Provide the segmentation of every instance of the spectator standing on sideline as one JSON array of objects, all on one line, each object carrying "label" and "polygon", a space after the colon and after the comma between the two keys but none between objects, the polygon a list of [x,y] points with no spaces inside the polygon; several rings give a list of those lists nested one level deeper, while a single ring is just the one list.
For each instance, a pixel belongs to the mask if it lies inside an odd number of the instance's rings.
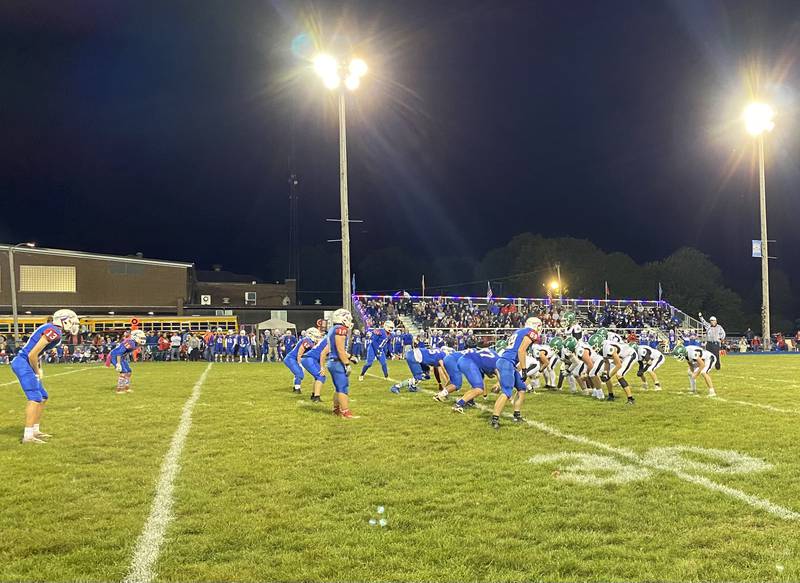
[{"label": "spectator standing on sideline", "polygon": [[194,335],[189,336],[187,343],[188,347],[188,352],[189,360],[194,362],[199,360],[200,354],[201,340],[198,335],[194,334]]},{"label": "spectator standing on sideline", "polygon": [[158,342],[158,351],[156,356],[156,360],[165,361],[168,351],[170,347],[170,339],[163,333],[159,335]]},{"label": "spectator standing on sideline", "polygon": [[266,333],[268,336],[267,340],[269,349],[268,360],[272,362],[278,362],[278,354],[277,350],[278,344],[279,339],[277,333],[267,330]]},{"label": "spectator standing on sideline", "polygon": [[716,370],[720,370],[721,366],[720,361],[720,350],[722,343],[726,336],[724,328],[717,323],[717,317],[711,316],[708,322],[703,318],[702,313],[698,313],[700,321],[706,330],[706,349],[716,357],[716,361],[715,366]]},{"label": "spectator standing on sideline", "polygon": [[170,337],[170,360],[179,360],[180,354],[180,348],[182,343],[182,339],[181,335],[176,332]]}]

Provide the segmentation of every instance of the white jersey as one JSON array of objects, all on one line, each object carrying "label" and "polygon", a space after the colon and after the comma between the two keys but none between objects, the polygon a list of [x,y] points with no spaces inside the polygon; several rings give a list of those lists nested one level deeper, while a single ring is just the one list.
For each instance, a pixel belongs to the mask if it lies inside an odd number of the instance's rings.
[{"label": "white jersey", "polygon": [[629,357],[635,356],[634,349],[628,344],[621,342],[615,342],[610,339],[605,341],[604,342],[602,348],[602,356],[607,359],[612,357],[615,353],[619,355],[619,358],[624,360]]},{"label": "white jersey", "polygon": [[588,343],[582,341],[577,344],[575,355],[582,360],[585,354],[589,356],[590,360],[594,361],[597,354],[589,345]]},{"label": "white jersey", "polygon": [[554,351],[549,345],[545,344],[533,344],[531,347],[531,351],[537,358],[541,357],[543,352],[546,358],[550,361],[556,356]]},{"label": "white jersey", "polygon": [[608,332],[606,337],[606,341],[618,343],[623,343],[623,341],[622,337],[618,334],[614,332]]},{"label": "white jersey", "polygon": [[663,358],[663,354],[656,349],[646,345],[639,345],[636,350],[637,358],[639,362],[647,363],[651,361],[655,361]]},{"label": "white jersey", "polygon": [[583,335],[582,327],[579,323],[575,323],[566,329],[566,335],[574,337],[576,340],[580,340]]},{"label": "white jersey", "polygon": [[686,346],[687,354],[687,359],[690,363],[695,364],[700,357],[706,364],[713,358],[715,358],[712,353],[698,346]]}]

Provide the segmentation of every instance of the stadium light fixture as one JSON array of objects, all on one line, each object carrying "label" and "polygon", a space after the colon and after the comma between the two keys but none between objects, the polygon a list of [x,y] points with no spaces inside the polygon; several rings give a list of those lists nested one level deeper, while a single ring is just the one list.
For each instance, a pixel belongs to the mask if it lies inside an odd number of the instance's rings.
[{"label": "stadium light fixture", "polygon": [[743,117],[747,132],[757,140],[759,168],[759,190],[761,241],[762,295],[762,335],[764,351],[769,351],[771,347],[770,313],[769,298],[769,282],[767,224],[765,182],[765,159],[764,134],[773,130],[775,126],[774,120],[775,112],[770,106],[762,102],[753,102],[744,109]]},{"label": "stadium light fixture", "polygon": [[35,248],[37,243],[33,242],[23,242],[10,247],[8,252],[9,256],[9,264],[10,276],[9,281],[11,289],[12,311],[15,346],[19,343],[18,308],[17,301],[16,276],[14,262],[14,250],[22,247]]},{"label": "stadium light fixture", "polygon": [[755,102],[748,105],[745,109],[743,115],[746,128],[748,133],[755,137],[761,136],[765,132],[772,131],[775,126],[773,119],[775,114],[772,108],[766,103]]},{"label": "stadium light fixture", "polygon": [[554,280],[552,281],[551,281],[549,285],[550,289],[554,291],[559,289],[560,285],[559,287],[558,281]]},{"label": "stadium light fixture", "polygon": [[361,78],[366,75],[368,68],[366,62],[358,57],[352,58],[346,66],[330,54],[320,53],[313,60],[313,67],[316,73],[322,80],[325,87],[332,91],[338,90],[339,145],[340,165],[340,189],[342,261],[342,306],[347,309],[352,309],[350,263],[349,214],[347,179],[347,162],[345,92],[340,89],[344,77],[344,87],[351,92],[357,90],[361,83]]}]

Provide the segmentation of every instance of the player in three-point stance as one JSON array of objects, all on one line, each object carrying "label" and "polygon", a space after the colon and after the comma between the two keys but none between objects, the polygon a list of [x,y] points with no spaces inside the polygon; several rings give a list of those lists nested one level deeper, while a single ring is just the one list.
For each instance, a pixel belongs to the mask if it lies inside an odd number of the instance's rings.
[{"label": "player in three-point stance", "polygon": [[696,396],[697,394],[696,380],[699,375],[703,378],[708,388],[708,397],[716,397],[716,393],[709,373],[716,363],[716,356],[709,351],[705,350],[698,346],[687,346],[680,345],[675,348],[673,354],[679,359],[685,359],[688,364],[688,373],[690,384],[690,394]]},{"label": "player in three-point stance", "polygon": [[630,369],[632,365],[637,359],[636,351],[618,337],[614,338],[609,335],[609,338],[603,341],[599,350],[598,350],[606,361],[608,370],[603,373],[602,378],[605,381],[608,388],[608,395],[607,400],[612,401],[615,399],[613,392],[613,384],[615,380],[623,390],[627,397],[626,405],[633,405],[635,402],[632,392],[625,376]]},{"label": "player in three-point stance", "polygon": [[43,444],[51,436],[40,431],[40,421],[44,408],[49,396],[42,383],[43,373],[39,365],[39,358],[60,343],[64,333],[77,334],[80,328],[80,322],[74,311],[62,308],[54,313],[52,323],[47,323],[40,326],[34,331],[25,345],[17,354],[11,364],[11,369],[17,377],[27,400],[24,431],[22,439],[22,444]]},{"label": "player in three-point stance", "polygon": [[113,365],[117,372],[118,376],[116,391],[117,394],[132,392],[130,385],[130,380],[132,372],[129,362],[129,355],[138,348],[146,344],[146,336],[143,330],[132,330],[129,336],[124,337],[119,343],[109,354],[107,366]]},{"label": "player in three-point stance", "polygon": [[352,315],[350,311],[343,308],[333,312],[331,319],[333,324],[327,334],[329,352],[327,363],[328,370],[331,375],[335,390],[333,398],[333,414],[346,419],[355,418],[349,408],[349,384],[350,366],[357,363],[358,359],[350,355],[346,350],[348,334],[353,324]]},{"label": "player in three-point stance", "polygon": [[663,354],[656,349],[646,345],[631,345],[636,351],[639,368],[637,374],[641,379],[643,384],[642,389],[647,391],[648,387],[648,379],[653,381],[655,391],[661,391],[661,384],[655,371],[665,362],[665,358]]}]

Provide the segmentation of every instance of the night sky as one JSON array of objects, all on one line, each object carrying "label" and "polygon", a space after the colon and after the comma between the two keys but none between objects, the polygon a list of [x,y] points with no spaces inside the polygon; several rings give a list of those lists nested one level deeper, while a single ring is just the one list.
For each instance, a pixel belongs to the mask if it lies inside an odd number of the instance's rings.
[{"label": "night sky", "polygon": [[753,143],[741,125],[740,112],[753,93],[772,103],[778,113],[776,130],[767,138],[767,196],[776,265],[791,275],[799,270],[800,140],[796,121],[800,91],[800,2],[641,1],[523,2],[504,0],[318,2],[173,0],[150,2],[4,0],[0,6],[0,188],[0,242],[38,241],[44,246],[192,261],[276,279],[288,242],[288,176],[290,167],[300,178],[301,238],[306,245],[337,237],[338,226],[323,219],[338,216],[338,154],[335,103],[304,58],[314,44],[362,56],[371,67],[362,87],[348,99],[351,216],[366,221],[353,231],[354,264],[375,248],[403,244],[425,257],[440,253],[479,257],[523,231],[588,238],[606,250],[626,252],[639,262],[661,258],[683,245],[694,245],[712,256],[731,279],[758,278],[758,261],[750,258],[750,239],[758,238],[758,204]]}]

